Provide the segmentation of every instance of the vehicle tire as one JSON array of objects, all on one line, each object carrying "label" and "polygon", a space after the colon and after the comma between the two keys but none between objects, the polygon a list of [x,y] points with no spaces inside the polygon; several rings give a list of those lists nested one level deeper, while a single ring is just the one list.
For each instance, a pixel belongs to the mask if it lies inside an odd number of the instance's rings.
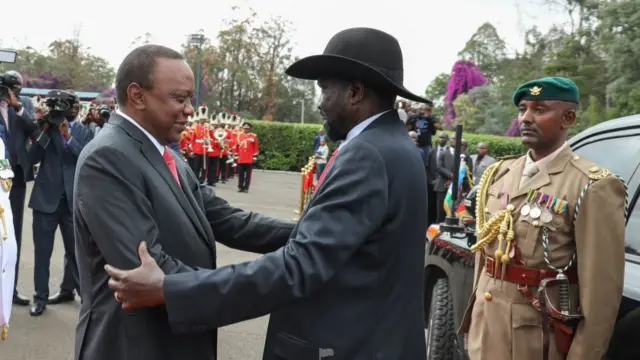
[{"label": "vehicle tire", "polygon": [[455,335],[453,327],[453,301],[448,279],[446,278],[439,278],[436,282],[433,288],[430,304],[427,314],[425,334],[427,349],[427,360],[454,360],[454,343]]}]

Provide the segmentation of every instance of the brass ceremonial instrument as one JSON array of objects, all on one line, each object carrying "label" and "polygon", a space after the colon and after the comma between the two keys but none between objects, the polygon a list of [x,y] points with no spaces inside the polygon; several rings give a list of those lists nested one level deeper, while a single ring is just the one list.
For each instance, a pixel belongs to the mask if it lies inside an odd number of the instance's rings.
[{"label": "brass ceremonial instrument", "polygon": [[2,340],[7,340],[8,338],[8,326],[6,324],[2,326],[2,328],[0,338]]},{"label": "brass ceremonial instrument", "polygon": [[219,157],[222,157],[222,151],[225,147],[226,146],[223,140],[226,136],[226,131],[222,128],[217,128],[214,133],[214,136],[218,141],[220,145],[220,152]]},{"label": "brass ceremonial instrument", "polygon": [[206,120],[209,120],[208,112],[208,108],[205,106],[200,106],[195,114],[194,114],[198,121],[205,120],[205,122],[202,126],[203,132],[204,130],[204,135],[203,139],[204,143],[203,146],[205,147],[203,153],[203,166],[204,170],[207,170],[207,153],[214,150],[211,145],[210,127]]},{"label": "brass ceremonial instrument", "polygon": [[314,176],[316,168],[316,161],[315,157],[309,157],[308,163],[301,169],[301,178],[300,195],[299,208],[293,212],[297,215],[291,220],[298,221],[302,215],[306,207],[309,203],[315,190]]}]

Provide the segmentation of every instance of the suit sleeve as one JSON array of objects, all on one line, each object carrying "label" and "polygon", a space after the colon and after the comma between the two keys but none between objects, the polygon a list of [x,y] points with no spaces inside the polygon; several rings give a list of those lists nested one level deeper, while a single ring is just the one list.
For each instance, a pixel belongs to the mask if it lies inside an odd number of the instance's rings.
[{"label": "suit sleeve", "polygon": [[448,151],[450,151],[448,149],[444,149],[437,157],[437,172],[446,179],[452,179],[453,175],[453,174],[450,169],[448,169],[445,165],[445,158],[446,154],[443,152]]},{"label": "suit sleeve", "polygon": [[384,163],[374,146],[364,143],[357,147],[355,138],[335,159],[308,210],[298,224],[296,234],[285,247],[249,262],[224,267],[211,271],[203,270],[193,273],[165,276],[164,287],[165,302],[173,332],[203,331],[268,314],[299,299],[310,296],[332,278],[335,274],[384,221],[388,202],[388,182]]},{"label": "suit sleeve", "polygon": [[228,202],[217,196],[211,186],[199,185],[203,197],[205,214],[214,234],[216,241],[235,249],[263,254],[276,250],[286,245],[295,226],[295,223],[268,217],[257,213],[245,211],[230,206]]},{"label": "suit sleeve", "polygon": [[[121,269],[131,269],[141,266],[137,248],[142,240],[147,241],[150,254],[166,274],[195,270],[166,254],[158,242],[159,230],[153,215],[152,205],[142,191],[144,181],[126,155],[115,148],[104,147],[93,151],[77,169],[74,190],[75,203],[74,212],[79,212],[106,263]],[[78,213],[75,217],[77,222]]]},{"label": "suit sleeve", "polygon": [[606,353],[616,319],[622,295],[624,276],[625,252],[624,248],[625,226],[624,210],[625,198],[625,190],[621,181],[612,175],[592,184],[583,199],[575,226],[575,233],[577,252],[580,302],[585,319],[579,323],[567,360],[601,360]]},{"label": "suit sleeve", "polygon": [[71,138],[67,145],[67,149],[77,158],[84,147],[89,141],[93,139],[93,134],[89,127],[81,124],[76,124],[74,133]]},{"label": "suit sleeve", "polygon": [[46,149],[50,143],[50,135],[49,131],[39,131],[37,136],[32,143],[27,142],[26,149],[28,158],[30,163],[35,165],[43,160],[44,154]]}]

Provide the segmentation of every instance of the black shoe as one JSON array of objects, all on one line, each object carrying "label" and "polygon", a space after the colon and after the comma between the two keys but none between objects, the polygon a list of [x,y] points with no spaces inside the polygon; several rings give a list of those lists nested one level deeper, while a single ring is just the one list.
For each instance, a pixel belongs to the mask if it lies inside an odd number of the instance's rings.
[{"label": "black shoe", "polygon": [[72,302],[75,300],[75,295],[73,291],[69,291],[61,290],[60,292],[48,298],[48,304],[54,305],[63,303]]},{"label": "black shoe", "polygon": [[244,193],[248,193],[248,189],[244,189],[243,191]]},{"label": "black shoe", "polygon": [[14,305],[23,306],[27,306],[30,304],[30,300],[28,298],[21,294],[16,292],[13,296],[13,303]]},{"label": "black shoe", "polygon": [[30,311],[30,315],[33,316],[40,316],[46,309],[46,304],[42,302],[36,302],[31,306]]},{"label": "black shoe", "polygon": [[239,192],[241,193],[244,192],[244,189],[239,188],[238,191]]}]

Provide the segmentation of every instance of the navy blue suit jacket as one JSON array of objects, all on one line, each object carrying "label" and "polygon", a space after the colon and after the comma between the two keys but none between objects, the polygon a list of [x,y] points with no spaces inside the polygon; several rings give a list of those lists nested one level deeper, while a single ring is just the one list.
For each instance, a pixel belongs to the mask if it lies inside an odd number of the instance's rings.
[{"label": "navy blue suit jacket", "polygon": [[34,210],[46,213],[53,213],[57,210],[60,199],[65,195],[69,206],[69,210],[72,211],[73,184],[77,159],[84,146],[93,138],[93,133],[77,120],[70,127],[71,140],[65,145],[60,133],[57,129],[53,128],[41,133],[33,144],[28,147],[28,153],[31,164],[41,163],[28,206]]},{"label": "navy blue suit jacket", "polygon": [[15,174],[14,182],[18,182],[21,178],[26,182],[34,179],[33,167],[28,157],[26,146],[28,145],[30,137],[34,137],[39,135],[39,130],[36,122],[33,116],[33,107],[30,100],[25,100],[20,97],[24,110],[20,117],[13,108],[9,107],[8,111],[9,123],[9,127],[8,132],[5,126],[5,144],[9,154],[8,158],[13,169],[16,169],[18,165],[23,172]]}]

